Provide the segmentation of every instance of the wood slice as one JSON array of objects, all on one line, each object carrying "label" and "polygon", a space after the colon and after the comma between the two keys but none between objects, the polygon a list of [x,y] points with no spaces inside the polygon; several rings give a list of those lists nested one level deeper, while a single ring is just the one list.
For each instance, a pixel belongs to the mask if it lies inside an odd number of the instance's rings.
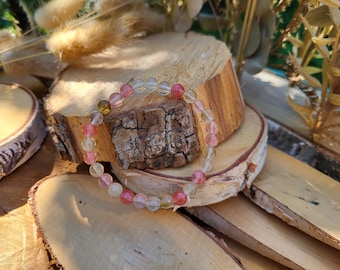
[{"label": "wood slice", "polygon": [[[72,66],[65,70],[56,81],[45,101],[46,112],[50,119],[59,151],[63,157],[78,162],[82,162],[83,151],[80,144],[83,138],[81,127],[88,119],[88,115],[95,109],[98,100],[107,99],[114,92],[118,92],[121,85],[135,79],[146,80],[151,77],[157,79],[157,82],[167,81],[171,84],[180,83],[187,89],[195,89],[199,100],[203,101],[206,107],[211,109],[220,128],[218,138],[221,143],[238,129],[244,119],[244,105],[237,78],[233,69],[230,52],[225,44],[211,37],[193,33],[162,33],[149,36],[123,48],[114,48],[99,56],[91,59],[79,66]],[[99,160],[118,162],[123,168],[153,168],[178,167],[191,162],[199,156],[199,152],[205,145],[204,138],[207,133],[203,121],[193,113],[192,105],[180,100],[175,102],[172,98],[162,96],[156,91],[147,94],[145,90],[124,101],[124,105],[111,112],[105,119],[106,126],[101,126],[96,137]],[[157,136],[157,145],[153,141],[155,132]]]},{"label": "wood slice", "polygon": [[239,196],[214,205],[201,207],[189,208],[187,210],[212,227],[245,246],[275,261],[292,269],[324,270],[340,268],[340,252],[337,250],[307,235],[293,227],[283,222],[273,215],[266,212],[243,196]]},{"label": "wood slice", "polygon": [[187,269],[244,269],[240,262],[228,251],[220,246],[211,238],[187,219],[176,213],[164,210],[156,213],[143,209],[137,209],[131,206],[121,204],[118,200],[110,199],[105,190],[99,189],[91,176],[78,174],[49,177],[32,188],[31,203],[36,221],[45,240],[52,254],[64,269]]},{"label": "wood slice", "polygon": [[9,85],[5,84],[0,84],[0,113],[1,117],[0,134],[0,178],[1,178],[9,174],[28,160],[40,147],[46,135],[46,129],[43,121],[41,112],[39,108],[39,104],[37,99],[31,91],[16,84]]},{"label": "wood slice", "polygon": [[340,250],[340,233],[339,229],[340,219],[340,183],[305,164],[272,147],[268,147],[268,157],[265,166],[251,186],[243,191],[255,203],[267,211],[277,216],[289,224],[296,227],[315,238],[339,250]]},{"label": "wood slice", "polygon": [[[265,161],[266,152],[267,127],[264,117],[251,107],[246,106],[244,122],[238,130],[227,140],[216,147],[216,155],[213,161],[213,170],[208,173],[206,182],[198,186],[196,191],[190,195],[190,200],[183,206],[187,207],[212,204],[236,195],[246,186],[250,187],[252,182],[260,171]],[[174,168],[159,170],[143,170],[132,169],[124,170],[116,163],[111,163],[113,172],[123,184],[136,193],[140,192],[148,195],[160,197],[165,194],[172,194],[176,191],[181,189],[186,183],[190,182],[190,178],[194,171],[201,168],[200,159],[180,168]]]}]

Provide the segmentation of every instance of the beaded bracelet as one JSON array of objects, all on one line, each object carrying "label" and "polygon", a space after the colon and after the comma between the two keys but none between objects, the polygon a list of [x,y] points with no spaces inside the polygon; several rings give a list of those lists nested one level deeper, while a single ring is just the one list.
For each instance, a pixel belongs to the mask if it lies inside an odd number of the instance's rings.
[{"label": "beaded bracelet", "polygon": [[[80,144],[85,152],[83,159],[86,164],[90,165],[89,172],[93,177],[98,178],[99,186],[108,188],[108,192],[111,197],[119,197],[123,204],[132,204],[139,209],[145,207],[151,211],[156,211],[161,208],[165,209],[176,208],[183,206],[190,200],[190,194],[195,192],[197,185],[201,185],[207,180],[206,173],[213,169],[212,163],[212,159],[215,155],[215,146],[219,143],[216,135],[219,130],[217,125],[210,110],[205,108],[204,102],[197,99],[197,95],[195,91],[191,89],[187,90],[180,84],[173,84],[171,87],[168,82],[164,81],[158,84],[155,78],[150,78],[145,81],[138,79],[131,83],[123,84],[120,88],[120,92],[111,94],[108,100],[100,100],[97,105],[97,111],[93,111],[89,117],[90,121],[82,126],[82,132],[85,137]],[[113,181],[113,177],[108,173],[104,173],[104,167],[101,163],[97,162],[97,155],[94,150],[96,143],[93,137],[97,132],[97,127],[103,123],[104,115],[110,113],[112,108],[121,106],[124,100],[129,98],[138,93],[148,93],[156,91],[163,96],[171,96],[176,99],[183,99],[185,102],[194,104],[193,109],[196,113],[200,114],[202,119],[206,124],[207,135],[205,139],[206,148],[204,152],[204,157],[201,169],[194,172],[191,177],[191,181],[186,184],[180,189],[171,194],[165,194],[160,198],[140,193],[134,194],[130,189],[124,189],[119,182]]]}]

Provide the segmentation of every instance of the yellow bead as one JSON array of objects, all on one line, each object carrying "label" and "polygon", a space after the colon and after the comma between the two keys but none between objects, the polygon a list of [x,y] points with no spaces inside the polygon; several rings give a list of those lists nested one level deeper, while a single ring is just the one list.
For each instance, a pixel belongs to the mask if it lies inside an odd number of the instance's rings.
[{"label": "yellow bead", "polygon": [[97,104],[97,108],[100,113],[104,114],[104,115],[109,113],[111,110],[111,106],[109,102],[110,101],[104,100],[100,100]]}]

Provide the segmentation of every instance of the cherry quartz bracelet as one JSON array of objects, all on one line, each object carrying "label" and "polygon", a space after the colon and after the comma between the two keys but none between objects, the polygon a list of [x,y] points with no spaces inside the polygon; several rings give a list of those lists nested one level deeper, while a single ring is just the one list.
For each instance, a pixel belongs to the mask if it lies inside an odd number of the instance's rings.
[{"label": "cherry quartz bracelet", "polygon": [[[150,78],[145,81],[138,79],[133,82],[122,85],[119,93],[112,93],[108,100],[100,100],[97,105],[97,111],[93,111],[89,117],[90,121],[82,126],[82,132],[85,137],[80,144],[85,152],[83,159],[86,164],[90,165],[89,172],[93,177],[97,178],[100,186],[108,188],[108,192],[111,197],[119,197],[123,204],[132,204],[139,209],[145,207],[151,211],[156,211],[161,208],[166,209],[173,208],[177,208],[186,204],[190,199],[190,194],[194,192],[197,185],[201,185],[207,180],[206,173],[213,169],[212,163],[212,159],[215,155],[215,147],[218,143],[217,135],[218,127],[214,119],[210,110],[205,108],[204,103],[197,99],[197,95],[195,91],[191,89],[187,90],[180,84],[175,84],[171,86],[165,80],[158,84],[155,78]],[[156,91],[163,96],[171,96],[176,99],[183,99],[185,102],[194,104],[193,110],[197,113],[201,115],[201,119],[205,122],[206,126],[207,135],[205,139],[206,148],[203,152],[202,168],[194,172],[191,177],[191,180],[180,189],[171,194],[165,194],[160,198],[140,193],[134,194],[130,189],[124,189],[119,182],[113,181],[113,177],[109,174],[104,172],[104,167],[101,163],[97,162],[97,153],[94,151],[96,143],[93,137],[97,132],[97,127],[103,123],[104,115],[110,113],[112,108],[121,106],[124,100],[129,98],[135,94],[142,93],[148,93]]]}]

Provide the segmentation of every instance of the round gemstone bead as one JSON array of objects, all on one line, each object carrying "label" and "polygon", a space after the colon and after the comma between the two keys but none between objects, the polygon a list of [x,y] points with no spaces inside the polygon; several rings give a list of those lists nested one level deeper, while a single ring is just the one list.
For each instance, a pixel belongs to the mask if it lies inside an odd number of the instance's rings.
[{"label": "round gemstone bead", "polygon": [[148,210],[153,211],[157,211],[160,207],[160,199],[154,196],[152,196],[147,199],[147,201],[146,206]]},{"label": "round gemstone bead", "polygon": [[128,189],[124,190],[123,190],[120,195],[120,201],[124,204],[129,204],[133,202],[134,194],[131,190],[126,190]]},{"label": "round gemstone bead", "polygon": [[119,93],[114,93],[110,95],[109,100],[110,105],[115,106],[113,107],[118,107],[122,105],[124,99],[122,95]]},{"label": "round gemstone bead", "polygon": [[204,172],[200,170],[196,170],[192,175],[191,179],[193,183],[197,184],[201,184],[205,182],[206,178],[206,176]]},{"label": "round gemstone bead", "polygon": [[206,131],[210,134],[217,134],[219,130],[219,128],[216,122],[214,121],[209,121],[206,125]]},{"label": "round gemstone bead", "polygon": [[188,183],[183,186],[183,192],[187,195],[191,194],[196,188],[197,186],[195,183],[191,182]]},{"label": "round gemstone bead", "polygon": [[214,134],[208,134],[205,139],[206,144],[209,146],[210,146],[214,147],[218,145],[218,139],[216,135]]},{"label": "round gemstone bead", "polygon": [[213,147],[208,147],[204,148],[204,149],[202,154],[204,158],[210,160],[216,156],[216,149]]},{"label": "round gemstone bead", "polygon": [[113,177],[111,175],[107,173],[103,173],[98,179],[98,182],[101,187],[108,187],[109,185],[113,183]]},{"label": "round gemstone bead", "polygon": [[146,195],[142,193],[139,193],[135,195],[133,199],[133,205],[137,208],[144,208],[146,206],[147,200],[148,199]]},{"label": "round gemstone bead", "polygon": [[109,185],[108,190],[109,195],[112,197],[116,198],[120,197],[121,192],[122,194],[123,188],[121,184],[117,182],[113,182],[113,183]]},{"label": "round gemstone bead", "polygon": [[159,82],[158,88],[159,88],[158,90],[160,95],[165,96],[169,95],[171,91],[171,88],[168,82],[164,81],[163,80],[160,84]]},{"label": "round gemstone bead", "polygon": [[81,145],[82,149],[88,152],[92,150],[96,145],[96,144],[95,140],[91,137],[87,137],[81,141]]},{"label": "round gemstone bead", "polygon": [[177,191],[171,196],[173,197],[173,201],[175,205],[184,205],[187,201],[187,195],[182,191]]},{"label": "round gemstone bead", "polygon": [[166,194],[162,196],[160,200],[160,207],[164,209],[168,209],[172,207],[173,205],[173,203],[172,196],[168,194]]},{"label": "round gemstone bead", "polygon": [[97,126],[103,123],[103,120],[104,118],[103,114],[97,111],[93,111],[90,115],[90,118],[91,124]]},{"label": "round gemstone bead", "polygon": [[89,171],[89,172],[93,177],[97,177],[101,176],[104,172],[104,166],[100,163],[96,163],[98,162],[94,163],[90,166]]},{"label": "round gemstone bead", "polygon": [[202,171],[205,172],[210,172],[212,171],[214,167],[213,168],[212,160],[210,159],[204,159],[201,161],[202,167]]},{"label": "round gemstone bead", "polygon": [[120,88],[120,93],[122,97],[127,98],[131,97],[134,93],[134,90],[132,85],[130,84],[123,84]]},{"label": "round gemstone bead", "polygon": [[171,94],[175,99],[179,99],[182,98],[185,91],[184,87],[182,86],[184,85],[178,84],[174,84],[173,86],[172,84],[171,90]]},{"label": "round gemstone bead", "polygon": [[84,162],[89,165],[91,165],[95,163],[96,163],[97,159],[97,153],[93,151],[89,151],[85,153],[84,152],[83,158]]},{"label": "round gemstone bead", "polygon": [[89,123],[87,123],[83,125],[82,130],[83,135],[88,136],[86,137],[91,137],[95,135],[97,132],[97,128],[96,126]]},{"label": "round gemstone bead", "polygon": [[145,83],[146,90],[149,92],[152,92],[156,90],[158,86],[157,80],[154,78],[148,78],[146,82]]},{"label": "round gemstone bead", "polygon": [[139,79],[138,78],[135,82],[134,80],[133,87],[136,93],[140,93],[145,91],[145,86],[143,80]]},{"label": "round gemstone bead", "polygon": [[214,121],[213,114],[211,110],[209,109],[205,109],[207,110],[202,111],[201,117],[203,121],[207,121],[211,122]]},{"label": "round gemstone bead", "polygon": [[185,91],[183,96],[183,100],[187,103],[193,103],[195,102],[197,98],[197,94],[194,90],[190,89],[186,91]]},{"label": "round gemstone bead", "polygon": [[105,115],[106,114],[108,114],[111,110],[111,106],[109,101],[105,100],[100,100],[97,104],[97,108],[99,112]]},{"label": "round gemstone bead", "polygon": [[200,100],[196,100],[194,103],[195,107],[194,105],[193,109],[196,113],[200,113],[205,110],[205,104]]}]

